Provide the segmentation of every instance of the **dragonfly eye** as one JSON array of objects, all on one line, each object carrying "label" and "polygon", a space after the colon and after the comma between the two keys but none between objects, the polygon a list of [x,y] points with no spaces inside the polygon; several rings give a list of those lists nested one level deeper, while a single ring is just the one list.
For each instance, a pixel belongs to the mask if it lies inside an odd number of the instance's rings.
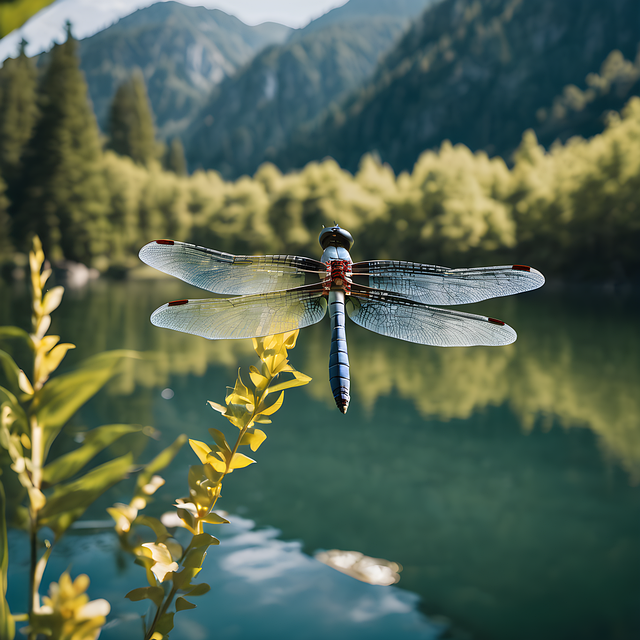
[{"label": "dragonfly eye", "polygon": [[319,242],[322,248],[325,249],[329,246],[335,246],[342,247],[349,251],[354,242],[353,238],[349,232],[337,226],[324,228],[320,234],[319,238]]}]

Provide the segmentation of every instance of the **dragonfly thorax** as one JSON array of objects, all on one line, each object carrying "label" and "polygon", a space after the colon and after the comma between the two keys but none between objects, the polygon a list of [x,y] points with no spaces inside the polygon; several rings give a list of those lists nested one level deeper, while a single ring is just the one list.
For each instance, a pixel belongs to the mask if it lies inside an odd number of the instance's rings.
[{"label": "dragonfly thorax", "polygon": [[351,291],[351,284],[352,264],[351,260],[343,260],[336,259],[327,261],[327,274],[323,283],[323,287],[325,294],[332,290],[339,289],[343,291],[348,295]]}]

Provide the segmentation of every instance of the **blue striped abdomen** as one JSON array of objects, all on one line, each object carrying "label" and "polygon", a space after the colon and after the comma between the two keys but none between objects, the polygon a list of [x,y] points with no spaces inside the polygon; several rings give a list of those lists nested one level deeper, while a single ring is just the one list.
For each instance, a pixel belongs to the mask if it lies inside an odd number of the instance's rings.
[{"label": "blue striped abdomen", "polygon": [[336,404],[342,413],[346,413],[350,398],[350,388],[349,365],[345,326],[345,293],[341,290],[330,290],[329,295],[329,311],[331,323],[331,344],[329,370],[330,374],[330,383]]}]

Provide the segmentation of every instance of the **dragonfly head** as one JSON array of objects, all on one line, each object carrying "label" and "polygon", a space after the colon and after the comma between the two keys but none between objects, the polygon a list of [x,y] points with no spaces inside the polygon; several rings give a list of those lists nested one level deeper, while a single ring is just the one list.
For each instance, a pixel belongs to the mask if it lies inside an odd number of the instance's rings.
[{"label": "dragonfly head", "polygon": [[349,232],[341,228],[336,224],[335,226],[324,228],[320,234],[319,238],[319,242],[323,250],[330,246],[342,247],[349,251],[354,242],[353,238]]}]

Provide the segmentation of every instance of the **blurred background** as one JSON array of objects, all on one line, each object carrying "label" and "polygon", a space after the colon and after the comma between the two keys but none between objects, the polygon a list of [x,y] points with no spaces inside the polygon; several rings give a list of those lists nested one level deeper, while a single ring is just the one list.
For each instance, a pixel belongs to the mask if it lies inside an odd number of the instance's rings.
[{"label": "blurred background", "polygon": [[[211,551],[204,568],[219,580],[219,638],[422,638],[631,640],[640,636],[640,302],[640,7],[637,0],[514,0],[174,1],[14,0],[0,3],[0,322],[28,326],[27,257],[30,238],[37,232],[67,294],[53,321],[54,332],[79,346],[67,365],[108,347],[147,351],[148,364],[135,363],[69,427],[69,435],[111,421],[154,425],[164,447],[181,431],[205,440],[207,427],[222,425],[203,403],[221,399],[237,368],[254,362],[249,341],[213,343],[151,327],[147,317],[166,300],[204,295],[140,266],[136,252],[151,239],[168,237],[235,253],[282,253],[319,257],[319,229],[336,221],[354,235],[353,259],[397,259],[454,266],[530,263],[548,276],[544,289],[515,298],[488,301],[465,309],[502,318],[520,333],[516,344],[503,348],[417,348],[348,326],[354,399],[345,418],[336,411],[328,386],[328,323],[303,330],[291,362],[315,381],[289,394],[255,466],[225,482],[224,506],[236,517],[226,551]],[[111,534],[87,530],[68,546],[51,576],[70,565],[92,575],[92,597],[108,597],[114,609],[103,637],[126,637],[131,611],[114,594],[140,574],[121,561]],[[364,586],[309,559],[316,550],[336,547],[395,561],[405,566],[398,587]],[[176,638],[208,638],[208,612],[199,610],[173,632]],[[166,509],[186,487],[179,463],[157,502]],[[114,488],[91,518],[98,521],[122,491]],[[15,588],[8,601],[19,608],[26,589]],[[10,565],[10,580],[20,581],[20,562]]]}]

